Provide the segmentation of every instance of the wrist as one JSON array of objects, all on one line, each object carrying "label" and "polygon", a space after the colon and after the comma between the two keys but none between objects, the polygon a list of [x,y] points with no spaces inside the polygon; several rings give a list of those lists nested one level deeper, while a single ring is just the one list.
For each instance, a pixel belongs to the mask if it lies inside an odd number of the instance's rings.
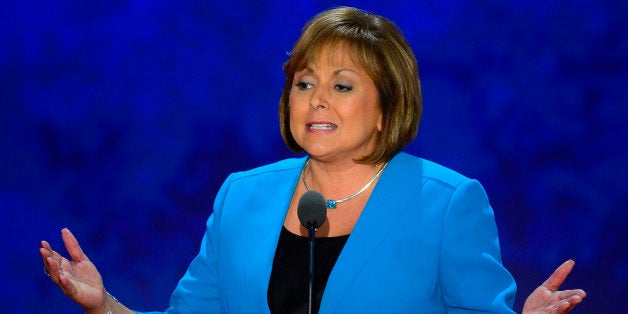
[{"label": "wrist", "polygon": [[104,313],[109,314],[113,314],[112,310],[115,305],[119,303],[119,302],[116,297],[115,297],[105,290],[105,297],[106,301],[105,304],[106,306],[104,310]]},{"label": "wrist", "polygon": [[85,314],[113,314],[115,309],[117,308],[116,304],[120,302],[112,295],[107,291],[103,289],[103,301],[102,303],[99,307],[91,309],[85,309]]}]

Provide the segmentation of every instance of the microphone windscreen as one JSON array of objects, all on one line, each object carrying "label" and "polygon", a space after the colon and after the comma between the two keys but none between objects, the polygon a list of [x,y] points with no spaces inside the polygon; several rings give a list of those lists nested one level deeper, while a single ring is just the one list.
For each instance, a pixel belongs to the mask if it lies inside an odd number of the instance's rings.
[{"label": "microphone windscreen", "polygon": [[326,218],[327,210],[326,203],[324,198],[319,192],[315,191],[307,191],[300,199],[298,205],[297,211],[298,217],[302,225],[308,229],[312,227],[318,228],[325,222]]}]

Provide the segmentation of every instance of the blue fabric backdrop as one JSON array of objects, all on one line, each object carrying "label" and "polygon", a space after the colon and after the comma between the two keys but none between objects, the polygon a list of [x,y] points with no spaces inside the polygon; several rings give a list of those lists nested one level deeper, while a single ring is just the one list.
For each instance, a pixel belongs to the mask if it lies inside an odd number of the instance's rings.
[{"label": "blue fabric backdrop", "polygon": [[627,66],[627,1],[562,1],[370,1],[352,2],[234,1],[219,3],[208,1],[26,1],[5,2],[0,10],[0,173],[1,268],[6,272],[0,286],[0,313],[77,313],[81,311],[44,276],[38,252],[38,240],[45,239],[61,250],[60,228],[70,226],[102,273],[107,288],[129,307],[142,310],[166,308],[171,291],[196,252],[217,188],[230,172],[247,169],[293,155],[280,142],[276,109],[283,82],[282,63],[305,22],[316,13],[339,4],[355,5],[395,20],[409,40],[419,60],[425,107],[420,136],[406,150],[453,168],[484,183],[496,213],[504,260],[520,285],[516,309],[521,309],[523,298],[564,260],[574,258],[577,264],[565,288],[582,287],[590,294],[577,313],[618,313],[623,308],[628,274],[626,249],[628,153]]}]

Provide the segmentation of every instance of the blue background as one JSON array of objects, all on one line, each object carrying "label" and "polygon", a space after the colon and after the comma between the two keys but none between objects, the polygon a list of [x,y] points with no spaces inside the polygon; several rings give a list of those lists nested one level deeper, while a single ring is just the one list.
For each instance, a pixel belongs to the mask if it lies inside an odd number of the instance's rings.
[{"label": "blue background", "polygon": [[[273,1],[215,3],[208,1],[24,1],[6,1],[0,10],[0,212],[3,279],[0,288],[0,313],[80,313],[80,309],[62,294],[43,273],[38,251],[39,240],[46,239],[63,252],[59,229],[69,226],[103,275],[107,288],[129,307],[140,310],[165,309],[172,289],[197,251],[215,193],[227,174],[293,156],[283,145],[278,129],[277,105],[284,79],[280,68],[304,24],[313,14],[341,3],[334,1],[309,2]],[[574,258],[577,266],[563,288],[583,287],[590,294],[576,313],[614,313],[624,310],[628,276],[626,247],[628,154],[627,65],[627,1],[396,1],[389,3],[382,1],[346,2],[388,17],[399,25],[417,54],[424,93],[424,115],[418,138],[405,150],[460,171],[483,182],[496,213],[505,265],[510,269],[520,286],[515,309],[520,310],[524,298],[564,260]]]}]

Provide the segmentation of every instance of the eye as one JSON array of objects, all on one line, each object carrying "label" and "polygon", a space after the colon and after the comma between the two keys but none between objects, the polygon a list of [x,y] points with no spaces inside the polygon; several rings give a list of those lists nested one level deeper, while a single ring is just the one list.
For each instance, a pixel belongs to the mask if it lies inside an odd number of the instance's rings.
[{"label": "eye", "polygon": [[309,89],[313,87],[313,84],[304,81],[300,81],[295,84],[295,86],[300,90],[304,91]]},{"label": "eye", "polygon": [[349,85],[341,84],[338,84],[334,85],[334,87],[337,91],[342,92],[347,92],[352,91],[353,87]]}]

